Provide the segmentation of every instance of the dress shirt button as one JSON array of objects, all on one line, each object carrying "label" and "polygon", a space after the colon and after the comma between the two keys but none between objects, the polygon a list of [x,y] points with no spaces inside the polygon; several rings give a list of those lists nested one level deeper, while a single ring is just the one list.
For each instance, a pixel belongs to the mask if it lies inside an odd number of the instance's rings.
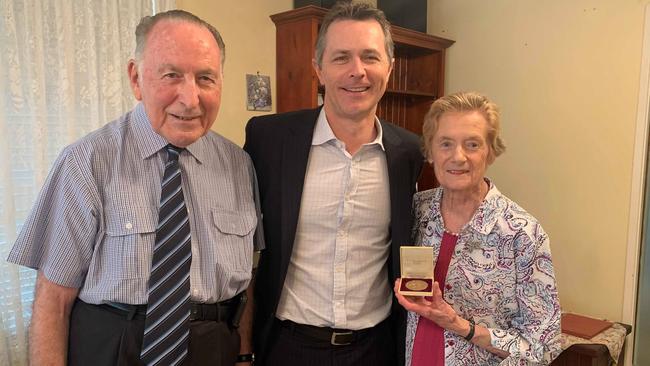
[{"label": "dress shirt button", "polygon": [[125,224],[125,228],[128,230],[131,230],[133,227],[132,223],[128,222]]}]

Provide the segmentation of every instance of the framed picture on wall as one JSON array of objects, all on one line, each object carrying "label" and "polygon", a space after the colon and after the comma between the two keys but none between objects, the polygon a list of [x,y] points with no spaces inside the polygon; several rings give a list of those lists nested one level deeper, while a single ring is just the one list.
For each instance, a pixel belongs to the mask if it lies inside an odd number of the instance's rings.
[{"label": "framed picture on wall", "polygon": [[272,103],[270,77],[266,75],[260,75],[259,72],[255,75],[249,74],[246,75],[247,95],[247,110],[260,111],[271,111]]}]

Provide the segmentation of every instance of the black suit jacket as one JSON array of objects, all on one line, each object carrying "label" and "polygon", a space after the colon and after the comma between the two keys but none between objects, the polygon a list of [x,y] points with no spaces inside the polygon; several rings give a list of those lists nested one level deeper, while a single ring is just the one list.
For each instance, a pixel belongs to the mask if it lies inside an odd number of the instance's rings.
[{"label": "black suit jacket", "polygon": [[[246,140],[244,148],[250,155],[254,163],[258,178],[265,235],[266,249],[262,252],[255,279],[255,311],[253,333],[256,358],[263,363],[267,347],[275,337],[275,316],[293,247],[308,159],[315,125],[320,111],[315,109],[251,118],[246,127]],[[410,243],[412,219],[411,203],[423,160],[420,150],[420,141],[418,136],[401,128],[382,121],[383,139],[387,162],[390,188],[391,216],[390,232],[392,244],[387,273],[391,287],[399,272],[399,247]],[[406,314],[403,308],[393,299],[392,321],[397,339],[396,352],[403,365]]]}]

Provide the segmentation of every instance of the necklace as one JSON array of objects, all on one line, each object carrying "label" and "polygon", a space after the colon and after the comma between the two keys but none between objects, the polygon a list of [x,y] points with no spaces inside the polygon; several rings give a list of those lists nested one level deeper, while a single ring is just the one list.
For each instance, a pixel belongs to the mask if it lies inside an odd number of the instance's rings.
[{"label": "necklace", "polygon": [[446,227],[443,227],[444,232],[453,236],[459,237],[458,236],[461,234],[459,233],[448,230]]}]

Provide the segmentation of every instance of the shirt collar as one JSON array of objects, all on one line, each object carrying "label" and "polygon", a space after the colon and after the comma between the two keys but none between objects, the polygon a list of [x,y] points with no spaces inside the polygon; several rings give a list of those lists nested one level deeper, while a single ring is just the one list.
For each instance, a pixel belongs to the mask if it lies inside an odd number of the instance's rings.
[{"label": "shirt collar", "polygon": [[[169,143],[166,139],[154,131],[142,103],[138,103],[132,112],[132,122],[133,126],[134,142],[143,160],[148,158],[157,153]],[[185,148],[199,163],[203,161],[207,155],[207,145],[205,138],[201,137],[196,141]]]},{"label": "shirt collar", "polygon": [[[314,130],[312,141],[313,146],[317,145],[321,145],[330,141],[338,140],[334,134],[330,126],[326,116],[324,108],[321,108]],[[383,130],[378,118],[375,115],[375,128],[377,132],[376,138],[372,141],[363,145],[379,145],[382,150],[384,150],[383,139]]]},{"label": "shirt collar", "polygon": [[472,229],[484,235],[489,234],[496,223],[498,218],[502,216],[503,207],[498,204],[501,194],[494,184],[489,179],[485,178],[486,181],[489,187],[488,191],[483,201],[470,221],[469,224]]},{"label": "shirt collar", "polygon": [[[490,233],[504,209],[505,208],[498,204],[501,193],[489,178],[484,178],[490,187],[483,201],[479,206],[467,225],[474,231],[486,235]],[[440,209],[440,205],[443,193],[442,187],[435,190],[432,204],[433,220],[442,224],[443,222]]]}]

